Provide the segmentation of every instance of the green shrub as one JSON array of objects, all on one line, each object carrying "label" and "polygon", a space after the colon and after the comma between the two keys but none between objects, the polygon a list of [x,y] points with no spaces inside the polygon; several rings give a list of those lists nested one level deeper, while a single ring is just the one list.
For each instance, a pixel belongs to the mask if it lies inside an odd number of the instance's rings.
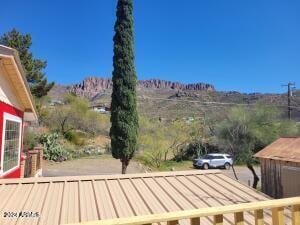
[{"label": "green shrub", "polygon": [[159,168],[163,162],[164,160],[164,152],[162,149],[158,148],[154,149],[148,149],[145,151],[141,151],[137,154],[136,154],[135,158],[141,162],[142,162],[142,164],[155,168]]},{"label": "green shrub", "polygon": [[69,131],[64,134],[64,138],[74,144],[80,146],[84,145],[84,140],[78,132],[72,130],[70,131]]},{"label": "green shrub", "polygon": [[198,158],[207,154],[220,152],[220,150],[218,147],[218,146],[208,143],[203,143],[200,141],[195,141],[191,143],[186,147],[181,149],[182,150],[177,152],[179,153],[173,157],[175,158],[172,160],[178,161],[176,162],[187,160],[191,160],[195,158]]},{"label": "green shrub", "polygon": [[64,161],[71,158],[71,156],[69,152],[63,148],[61,144],[58,143],[58,141],[59,135],[56,133],[52,133],[48,134],[45,134],[40,137],[40,143],[43,145],[44,149],[44,158],[48,160],[59,161],[59,162]]},{"label": "green shrub", "polygon": [[55,131],[63,135],[68,138],[73,142],[81,144],[82,138],[77,138],[75,133],[82,132],[92,136],[99,135],[99,134],[108,135],[110,126],[110,119],[108,115],[102,115],[97,112],[89,110],[89,100],[85,99],[71,95],[66,95],[63,105],[59,105],[49,109],[49,111],[45,125],[47,125],[51,131]]},{"label": "green shrub", "polygon": [[26,129],[24,132],[23,148],[26,150],[30,150],[34,148],[34,147],[38,145],[39,141],[38,140],[39,138],[37,134],[31,130],[30,129]]},{"label": "green shrub", "polygon": [[111,144],[109,143],[108,142],[105,146],[105,154],[111,154],[112,150],[111,149]]}]

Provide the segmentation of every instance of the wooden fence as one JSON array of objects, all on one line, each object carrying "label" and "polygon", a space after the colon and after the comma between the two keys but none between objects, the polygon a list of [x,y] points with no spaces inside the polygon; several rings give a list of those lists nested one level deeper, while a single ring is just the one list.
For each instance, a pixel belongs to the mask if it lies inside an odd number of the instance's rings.
[{"label": "wooden fence", "polygon": [[289,207],[292,215],[290,219],[292,225],[300,225],[300,197],[293,197],[295,198],[290,198],[247,203],[216,207],[205,208],[182,211],[159,214],[156,214],[117,219],[96,221],[83,223],[80,225],[150,225],[156,223],[167,222],[167,225],[178,225],[180,220],[189,219],[191,225],[201,225],[201,218],[211,216],[214,218],[213,223],[215,225],[223,225],[223,219],[225,214],[233,214],[234,221],[231,222],[236,225],[245,225],[244,216],[244,212],[254,212],[255,225],[265,225],[264,216],[264,209],[271,209],[272,225],[285,225],[285,217],[284,208]]}]

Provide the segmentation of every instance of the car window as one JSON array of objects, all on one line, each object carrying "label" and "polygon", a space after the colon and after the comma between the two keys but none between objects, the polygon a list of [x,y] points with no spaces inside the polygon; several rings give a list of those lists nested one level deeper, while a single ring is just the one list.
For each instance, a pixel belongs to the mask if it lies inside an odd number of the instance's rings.
[{"label": "car window", "polygon": [[215,156],[214,159],[224,159],[224,157],[222,156]]},{"label": "car window", "polygon": [[232,159],[234,157],[230,155],[225,156],[229,159]]},{"label": "car window", "polygon": [[213,159],[213,156],[209,155],[206,155],[202,158],[205,159]]}]

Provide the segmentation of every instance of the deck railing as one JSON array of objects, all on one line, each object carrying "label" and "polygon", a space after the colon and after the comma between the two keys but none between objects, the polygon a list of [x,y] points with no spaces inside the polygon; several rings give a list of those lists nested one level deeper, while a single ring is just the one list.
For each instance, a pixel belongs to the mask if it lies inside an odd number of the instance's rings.
[{"label": "deck railing", "polygon": [[36,163],[36,170],[37,170],[41,169],[41,159],[42,161],[41,156],[41,152],[44,150],[41,148],[37,148],[37,152]]},{"label": "deck railing", "polygon": [[80,225],[148,225],[156,223],[167,222],[167,225],[175,225],[179,224],[179,221],[189,219],[191,225],[201,225],[201,218],[212,216],[214,225],[223,225],[223,219],[226,214],[234,214],[232,224],[239,225],[245,225],[244,213],[249,212],[254,213],[255,223],[254,225],[265,225],[264,216],[264,210],[271,210],[272,225],[285,225],[286,214],[284,210],[287,206],[291,213],[291,218],[289,218],[291,225],[300,225],[300,197],[291,198],[255,202],[238,204],[225,206],[205,208],[189,210],[174,212],[141,216],[135,216],[135,217],[96,221],[83,223]]}]

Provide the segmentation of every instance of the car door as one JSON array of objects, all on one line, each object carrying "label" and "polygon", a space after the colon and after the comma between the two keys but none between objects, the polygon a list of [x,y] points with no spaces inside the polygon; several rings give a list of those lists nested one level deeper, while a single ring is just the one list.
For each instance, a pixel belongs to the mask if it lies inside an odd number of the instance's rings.
[{"label": "car door", "polygon": [[225,158],[222,156],[214,156],[212,161],[211,161],[212,163],[212,167],[219,167],[224,166],[225,162]]},{"label": "car door", "polygon": [[224,156],[218,156],[218,167],[221,167],[225,165],[226,160]]},{"label": "car door", "polygon": [[217,167],[218,163],[218,161],[217,156],[212,156],[210,160],[210,166],[213,167]]}]

